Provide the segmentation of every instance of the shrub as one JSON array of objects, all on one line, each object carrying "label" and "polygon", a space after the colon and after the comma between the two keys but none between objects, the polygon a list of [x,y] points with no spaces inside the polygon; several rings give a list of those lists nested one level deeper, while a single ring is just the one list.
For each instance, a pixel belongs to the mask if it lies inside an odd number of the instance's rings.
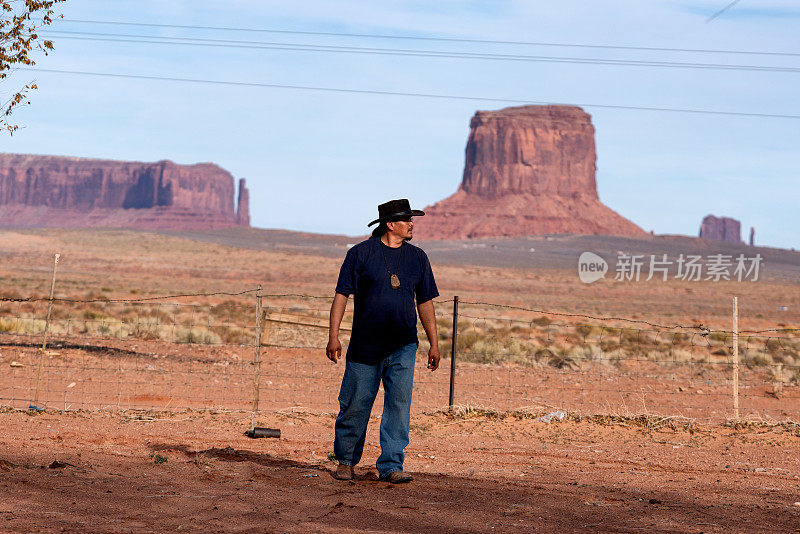
[{"label": "shrub", "polygon": [[785,340],[778,339],[772,338],[768,338],[765,343],[765,350],[771,354],[769,355],[773,355],[783,350],[784,346]]},{"label": "shrub", "polygon": [[143,340],[156,340],[160,339],[158,320],[152,317],[137,317],[133,325],[130,335],[132,337]]},{"label": "shrub", "polygon": [[225,344],[250,344],[255,342],[252,339],[252,330],[236,327],[223,325],[211,326],[212,332],[218,335]]},{"label": "shrub", "polygon": [[195,328],[181,328],[176,331],[175,335],[174,342],[178,343],[201,344],[220,344],[222,341],[219,335],[206,329],[201,327]]},{"label": "shrub", "polygon": [[584,325],[579,325],[581,326],[575,326],[574,329],[577,334],[582,338],[586,338],[592,331],[592,327]]},{"label": "shrub", "polygon": [[18,333],[21,328],[19,319],[6,318],[0,318],[0,333]]},{"label": "shrub", "polygon": [[552,324],[552,320],[549,318],[545,316],[541,316],[532,320],[531,323],[535,324],[539,326],[548,326]]},{"label": "shrub", "polygon": [[96,320],[103,317],[103,314],[96,310],[89,309],[82,311],[84,312],[80,315],[85,319],[90,320]]},{"label": "shrub", "polygon": [[677,344],[686,342],[689,338],[688,334],[677,332],[672,333],[668,333],[672,344]]},{"label": "shrub", "polygon": [[590,360],[602,360],[604,357],[604,353],[598,345],[592,344],[584,344],[579,346],[576,346],[569,350],[568,355],[569,359],[578,364],[582,361]]},{"label": "shrub", "polygon": [[525,364],[532,362],[536,348],[529,343],[511,338],[493,337],[478,339],[465,354],[465,360],[480,363],[497,363],[504,362]]},{"label": "shrub", "polygon": [[44,332],[45,321],[41,319],[27,318],[0,318],[0,332],[28,335],[33,334],[39,334]]},{"label": "shrub", "polygon": [[165,312],[159,308],[144,310],[139,316],[141,318],[154,319],[158,324],[163,325],[170,325],[174,324],[173,316]]},{"label": "shrub", "polygon": [[[229,299],[211,307],[211,313],[213,316],[227,320],[230,318],[231,320],[245,316],[245,310],[242,305],[233,300]],[[248,311],[253,314],[255,313],[252,308]]]},{"label": "shrub", "polygon": [[602,341],[600,344],[600,348],[605,352],[610,352],[615,351],[621,348],[619,344],[615,341]]},{"label": "shrub", "polygon": [[790,381],[794,383],[795,384],[800,384],[800,368],[799,368],[794,371],[794,372],[790,379]]},{"label": "shrub", "polygon": [[690,363],[698,361],[703,361],[704,359],[702,355],[683,349],[674,349],[670,351],[669,356],[670,360],[676,363]]},{"label": "shrub", "polygon": [[622,329],[621,334],[621,340],[623,344],[638,344],[642,341],[643,337],[639,330],[629,329]]},{"label": "shrub", "polygon": [[744,352],[742,359],[745,364],[749,366],[765,366],[774,364],[772,357],[768,353],[749,349]]},{"label": "shrub", "polygon": [[567,369],[574,370],[579,368],[579,363],[571,355],[567,354],[565,350],[561,349],[556,352],[551,358],[547,361],[548,365],[561,369]]},{"label": "shrub", "polygon": [[722,332],[713,332],[708,335],[710,340],[715,341],[726,344],[730,343],[730,335],[726,333]]}]

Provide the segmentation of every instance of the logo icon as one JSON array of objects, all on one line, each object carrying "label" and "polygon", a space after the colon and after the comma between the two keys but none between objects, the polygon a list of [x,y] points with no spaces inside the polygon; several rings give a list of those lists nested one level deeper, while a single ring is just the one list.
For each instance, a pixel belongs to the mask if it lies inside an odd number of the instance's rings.
[{"label": "logo icon", "polygon": [[601,257],[595,253],[586,251],[579,256],[578,263],[578,274],[581,281],[587,284],[592,283],[604,277],[608,270],[608,263]]}]

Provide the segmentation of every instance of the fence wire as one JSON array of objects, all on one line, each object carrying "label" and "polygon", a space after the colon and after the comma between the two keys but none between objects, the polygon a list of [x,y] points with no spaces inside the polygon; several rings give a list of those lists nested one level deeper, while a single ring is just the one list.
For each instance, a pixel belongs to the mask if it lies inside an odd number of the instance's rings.
[{"label": "fence wire", "polygon": [[[0,304],[0,401],[4,406],[83,410],[124,409],[172,410],[188,408],[243,411],[252,409],[257,390],[259,410],[297,409],[333,413],[338,410],[337,396],[344,365],[331,363],[325,358],[331,297],[291,294],[262,294],[255,289],[236,292],[111,299],[95,293],[73,298],[53,298],[49,323],[46,319],[50,298],[4,295]],[[417,361],[413,407],[415,413],[447,407],[453,328],[457,327],[455,404],[498,410],[545,412],[559,409],[586,414],[631,415],[645,413],[686,417],[706,421],[723,421],[734,416],[734,367],[738,373],[738,402],[741,417],[800,421],[800,331],[790,328],[739,332],[737,360],[731,330],[713,330],[703,325],[660,325],[646,321],[551,312],[487,303],[462,302],[454,326],[452,300],[439,300],[436,306],[442,364],[436,373],[426,369],[428,345],[422,333]],[[342,344],[347,345],[353,310],[347,309],[341,334]],[[379,412],[383,402],[378,398],[374,410]],[[46,328],[48,345],[42,350]]]}]

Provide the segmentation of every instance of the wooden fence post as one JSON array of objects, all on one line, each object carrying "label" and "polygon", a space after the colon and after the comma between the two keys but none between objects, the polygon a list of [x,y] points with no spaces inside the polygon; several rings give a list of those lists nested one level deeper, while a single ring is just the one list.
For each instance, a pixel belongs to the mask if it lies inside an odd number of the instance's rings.
[{"label": "wooden fence post", "polygon": [[54,265],[52,277],[48,308],[44,328],[42,345],[39,362],[34,399],[30,406],[31,409],[39,409],[38,405],[40,386],[41,377],[43,366],[43,360],[46,350],[47,339],[52,310],[56,278],[57,266],[61,255],[57,253],[54,256]]},{"label": "wooden fence post", "polygon": [[732,338],[733,348],[732,354],[733,364],[733,401],[734,417],[738,422],[739,418],[739,352],[738,333],[738,297],[733,296],[733,310],[732,314],[733,328]]},{"label": "wooden fence post", "polygon": [[454,394],[456,365],[457,345],[458,335],[458,307],[459,297],[454,295],[453,306],[453,318],[452,335],[451,358],[450,378],[449,389],[449,410],[452,412],[454,404]]},{"label": "wooden fence post", "polygon": [[262,340],[263,311],[262,304],[262,288],[259,284],[256,294],[256,327],[253,365],[254,363],[253,402],[253,412],[256,413],[259,407],[260,385],[261,346]]}]

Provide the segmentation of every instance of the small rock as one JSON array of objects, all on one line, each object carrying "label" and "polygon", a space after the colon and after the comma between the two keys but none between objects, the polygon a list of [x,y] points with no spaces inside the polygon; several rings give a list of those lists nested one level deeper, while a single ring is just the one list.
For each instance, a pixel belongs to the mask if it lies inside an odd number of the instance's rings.
[{"label": "small rock", "polygon": [[647,502],[650,504],[661,504],[661,501],[657,499],[653,498],[652,498]]},{"label": "small rock", "polygon": [[795,503],[794,501],[793,506],[800,507],[800,501],[796,502]]},{"label": "small rock", "polygon": [[23,367],[23,363],[22,365],[21,363],[16,361],[12,361],[11,363],[10,361],[10,367],[15,368],[19,368]]},{"label": "small rock", "polygon": [[561,421],[565,419],[567,415],[565,411],[559,410],[558,411],[552,412],[542,416],[536,419],[536,421],[543,422],[547,424],[551,423],[554,420]]},{"label": "small rock", "polygon": [[3,459],[0,459],[0,470],[4,471],[8,471],[13,467],[16,465]]}]

